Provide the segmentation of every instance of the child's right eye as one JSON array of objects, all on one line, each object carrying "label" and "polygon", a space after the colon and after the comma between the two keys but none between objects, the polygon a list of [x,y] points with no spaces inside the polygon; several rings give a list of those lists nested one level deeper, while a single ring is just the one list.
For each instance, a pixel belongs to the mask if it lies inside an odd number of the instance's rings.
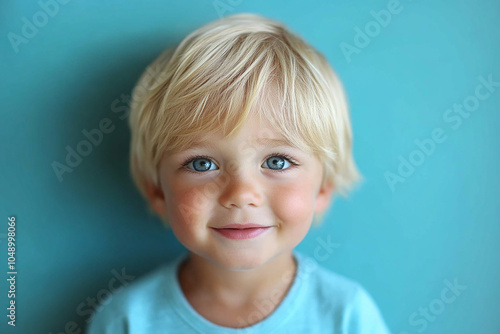
[{"label": "child's right eye", "polygon": [[212,167],[216,167],[216,166],[212,161],[210,158],[203,156],[194,156],[196,157],[191,157],[186,160],[182,165],[187,170],[191,172],[204,172],[215,169],[209,169]]}]

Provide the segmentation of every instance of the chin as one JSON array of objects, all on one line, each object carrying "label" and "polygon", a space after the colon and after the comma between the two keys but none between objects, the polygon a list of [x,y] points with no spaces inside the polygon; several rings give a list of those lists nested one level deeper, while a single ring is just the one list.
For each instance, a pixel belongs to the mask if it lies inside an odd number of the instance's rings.
[{"label": "chin", "polygon": [[259,253],[249,249],[246,251],[242,250],[233,252],[230,254],[224,254],[211,259],[214,261],[220,266],[225,268],[229,270],[240,271],[251,270],[260,267],[266,263],[270,260],[272,256]]}]

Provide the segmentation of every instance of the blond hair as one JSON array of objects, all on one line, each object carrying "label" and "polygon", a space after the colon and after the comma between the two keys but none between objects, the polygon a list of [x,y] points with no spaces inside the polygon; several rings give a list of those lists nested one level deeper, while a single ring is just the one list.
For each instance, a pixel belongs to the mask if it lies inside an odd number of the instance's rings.
[{"label": "blond hair", "polygon": [[195,136],[222,131],[224,137],[236,133],[256,105],[263,102],[264,92],[274,92],[273,99],[279,103],[276,107],[261,112],[285,138],[296,147],[313,152],[323,164],[323,182],[330,181],[334,186],[334,192],[345,196],[361,178],[352,156],[352,134],[346,97],[342,84],[324,56],[279,22],[254,14],[245,13],[233,15],[212,22],[192,32],[176,47],[167,49],[149,65],[138,81],[133,91],[129,122],[131,133],[130,162],[132,177],[143,197],[147,199],[145,185],[147,181],[159,185],[158,169],[159,163],[165,151],[179,151],[187,148]]}]

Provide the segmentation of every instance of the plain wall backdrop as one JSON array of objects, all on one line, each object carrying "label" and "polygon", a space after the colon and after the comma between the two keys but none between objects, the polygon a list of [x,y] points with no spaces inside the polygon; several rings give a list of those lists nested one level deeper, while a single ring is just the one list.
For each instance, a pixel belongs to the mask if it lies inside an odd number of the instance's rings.
[{"label": "plain wall backdrop", "polygon": [[[0,149],[0,307],[0,333],[77,333],[85,327],[94,302],[108,293],[111,280],[122,277],[116,287],[128,284],[185,250],[159,220],[148,215],[143,201],[129,177],[128,161],[129,135],[126,113],[131,90],[143,70],[162,50],[181,41],[189,32],[218,17],[240,12],[253,12],[280,20],[326,56],[344,82],[350,104],[354,136],[354,155],[365,180],[349,199],[337,198],[320,228],[312,229],[297,249],[317,259],[321,265],[361,283],[374,298],[393,334],[500,333],[499,242],[499,178],[500,36],[499,32],[500,2],[471,0],[281,1],[220,0],[158,1],[4,1],[0,6],[0,110],[1,114]],[[16,328],[8,326],[7,238],[8,216],[16,218]],[[82,142],[93,128],[103,131],[102,141],[87,147]],[[90,151],[70,168],[66,160],[69,150]],[[61,164],[72,169],[58,175],[53,166]]]}]

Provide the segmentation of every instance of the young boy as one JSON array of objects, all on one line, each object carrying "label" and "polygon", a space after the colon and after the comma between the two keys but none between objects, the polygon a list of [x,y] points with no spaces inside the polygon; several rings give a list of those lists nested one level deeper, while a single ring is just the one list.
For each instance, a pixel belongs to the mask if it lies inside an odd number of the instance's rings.
[{"label": "young boy", "polygon": [[254,14],[237,14],[211,23],[191,33],[174,50],[168,49],[149,66],[134,89],[130,116],[131,138],[131,170],[134,181],[152,211],[159,216],[189,252],[162,266],[111,296],[93,316],[87,333],[176,333],[302,333],[385,334],[389,332],[376,305],[368,293],[358,283],[318,266],[317,261],[294,250],[306,235],[313,221],[327,209],[335,192],[344,196],[360,178],[352,156],[352,138],[348,107],[341,83],[323,55],[318,52],[280,23]]}]

